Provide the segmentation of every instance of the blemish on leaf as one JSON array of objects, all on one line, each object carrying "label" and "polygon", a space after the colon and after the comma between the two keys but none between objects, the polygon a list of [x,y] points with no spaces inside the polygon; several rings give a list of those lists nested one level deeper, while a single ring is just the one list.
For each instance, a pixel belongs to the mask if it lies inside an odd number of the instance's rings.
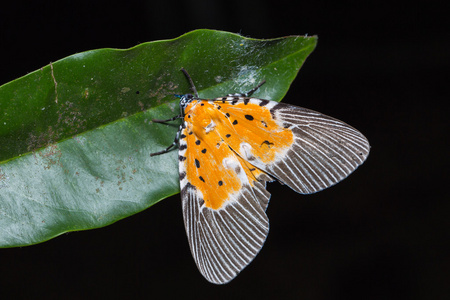
[{"label": "blemish on leaf", "polygon": [[55,96],[55,103],[58,103],[58,93],[57,88],[58,84],[55,77],[54,72],[53,65],[50,61],[51,75],[54,82]]},{"label": "blemish on leaf", "polygon": [[85,99],[87,99],[89,96],[89,89],[87,88],[86,87],[83,93],[83,96],[81,96]]},{"label": "blemish on leaf", "polygon": [[9,178],[2,170],[0,167],[0,189],[8,186],[7,182]]},{"label": "blemish on leaf", "polygon": [[44,166],[44,169],[50,169],[52,166],[57,165],[61,167],[63,166],[60,162],[60,161],[62,154],[57,144],[50,144],[45,148],[35,153],[35,157],[41,159]]}]

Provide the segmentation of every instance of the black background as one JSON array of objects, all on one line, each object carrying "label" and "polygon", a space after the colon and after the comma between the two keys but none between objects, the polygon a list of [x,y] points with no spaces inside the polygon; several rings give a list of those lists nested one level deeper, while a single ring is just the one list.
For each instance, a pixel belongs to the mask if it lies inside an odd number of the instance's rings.
[{"label": "black background", "polygon": [[444,9],[431,2],[421,5],[413,2],[349,1],[208,1],[128,1],[93,1],[87,3],[76,1],[14,1],[0,7],[0,84],[13,80],[58,59],[82,51],[105,47],[128,48],[142,42],[173,38],[194,29],[205,28],[225,30],[256,38],[270,38],[296,34],[319,35],[318,46],[303,67],[284,101],[313,109],[346,121],[367,136],[372,146],[368,160],[349,178],[332,188],[311,196],[302,196],[276,183],[268,185],[273,195],[268,210],[272,229],[263,249],[253,262],[230,284],[223,286],[210,285],[198,272],[190,253],[183,226],[179,195],[167,199],[143,212],[102,229],[67,234],[45,243],[29,247],[0,250],[0,294],[18,299],[147,298],[202,298],[251,299],[258,298],[305,299],[447,299],[449,290],[449,227],[448,160],[447,153],[449,142],[447,113],[449,72],[449,22],[441,16]]}]

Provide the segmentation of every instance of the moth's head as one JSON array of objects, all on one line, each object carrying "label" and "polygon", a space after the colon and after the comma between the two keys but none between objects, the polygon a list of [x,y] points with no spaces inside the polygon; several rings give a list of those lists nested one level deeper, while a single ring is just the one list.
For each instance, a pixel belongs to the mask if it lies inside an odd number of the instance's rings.
[{"label": "moth's head", "polygon": [[175,94],[176,97],[180,98],[180,107],[181,111],[185,111],[184,110],[189,103],[193,100],[194,100],[194,95],[190,94],[186,94],[182,95]]}]

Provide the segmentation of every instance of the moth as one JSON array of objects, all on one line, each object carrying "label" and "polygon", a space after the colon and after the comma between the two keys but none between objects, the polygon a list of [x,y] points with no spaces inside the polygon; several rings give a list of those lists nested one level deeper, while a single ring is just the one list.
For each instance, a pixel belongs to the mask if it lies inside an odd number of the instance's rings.
[{"label": "moth", "polygon": [[180,115],[166,120],[153,120],[156,124],[183,119],[172,145],[163,150],[150,155],[154,156],[166,153],[178,145],[179,175],[184,223],[192,255],[201,274],[211,283],[224,284],[232,280],[251,262],[264,245],[269,229],[269,222],[266,212],[270,197],[265,184],[276,180],[302,194],[311,194],[332,186],[344,179],[366,160],[370,147],[368,140],[357,130],[341,121],[312,110],[274,101],[252,98],[251,95],[263,85],[265,81],[246,93],[233,94],[213,99],[201,99],[191,77],[184,68],[180,69],[190,83],[193,94],[175,95],[180,98]]}]

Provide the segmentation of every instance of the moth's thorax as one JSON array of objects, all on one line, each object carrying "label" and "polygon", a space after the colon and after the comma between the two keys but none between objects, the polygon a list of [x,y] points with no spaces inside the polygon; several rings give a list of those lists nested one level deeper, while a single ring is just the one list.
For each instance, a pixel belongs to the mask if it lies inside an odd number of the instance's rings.
[{"label": "moth's thorax", "polygon": [[194,100],[185,105],[184,116],[184,120],[189,128],[194,131],[196,135],[200,136],[208,133],[212,131],[219,120],[218,112],[215,104],[210,102],[206,100]]}]

